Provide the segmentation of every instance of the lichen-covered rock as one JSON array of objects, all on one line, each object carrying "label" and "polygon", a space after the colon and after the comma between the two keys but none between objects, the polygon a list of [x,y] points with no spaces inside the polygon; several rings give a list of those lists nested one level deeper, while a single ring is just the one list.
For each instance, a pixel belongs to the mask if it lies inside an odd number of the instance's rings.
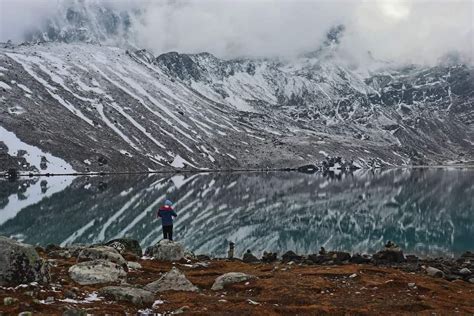
[{"label": "lichen-covered rock", "polygon": [[105,246],[93,246],[95,247],[85,248],[79,252],[77,259],[79,261],[93,260],[102,259],[107,260],[118,264],[123,267],[127,267],[127,262],[120,254],[117,250],[111,247]]},{"label": "lichen-covered rock", "polygon": [[147,254],[153,257],[157,260],[164,261],[178,261],[184,258],[185,251],[183,246],[179,243],[165,239],[155,245],[151,247],[147,250]]},{"label": "lichen-covered rock", "polygon": [[152,304],[154,301],[154,294],[151,292],[143,289],[126,286],[109,286],[103,288],[99,290],[99,294],[105,297],[110,297],[117,301],[125,301],[139,306]]},{"label": "lichen-covered rock", "polygon": [[33,246],[21,243],[9,238],[0,236],[0,285],[16,285],[35,281],[45,283],[49,282],[50,278],[49,273],[49,267],[47,263],[40,258]]},{"label": "lichen-covered rock", "polygon": [[255,278],[255,276],[249,275],[244,273],[236,272],[231,272],[220,276],[216,279],[211,289],[215,291],[223,290],[226,285],[231,284],[238,283],[250,280]]},{"label": "lichen-covered rock", "polygon": [[147,290],[156,293],[156,292],[173,291],[189,291],[194,292],[200,290],[196,286],[192,284],[180,270],[174,267],[170,271],[166,273],[158,280],[148,284],[144,288]]},{"label": "lichen-covered rock", "polygon": [[142,256],[142,249],[138,241],[133,239],[123,238],[119,239],[115,239],[110,241],[105,244],[108,246],[114,248],[122,255],[128,252],[140,257]]},{"label": "lichen-covered rock", "polygon": [[69,269],[69,276],[76,282],[82,285],[98,284],[105,283],[109,283],[116,282],[125,278],[127,274],[123,268],[119,265],[115,263],[106,260],[100,259],[102,260],[97,260],[82,262],[72,266]]}]

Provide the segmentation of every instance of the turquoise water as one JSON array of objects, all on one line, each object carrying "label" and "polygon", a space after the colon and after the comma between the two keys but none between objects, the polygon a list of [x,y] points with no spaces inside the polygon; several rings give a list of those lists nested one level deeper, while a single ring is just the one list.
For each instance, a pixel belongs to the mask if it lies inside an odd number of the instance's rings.
[{"label": "turquoise water", "polygon": [[166,197],[172,200],[179,215],[175,223],[175,238],[197,253],[225,256],[229,240],[236,243],[236,253],[241,254],[248,248],[257,253],[267,250],[281,253],[291,250],[301,253],[315,253],[321,247],[356,252],[372,252],[378,250],[388,239],[398,243],[406,252],[426,256],[452,256],[467,250],[474,250],[474,170],[446,169],[399,169],[376,172],[360,171],[350,174],[250,173],[220,173],[169,176],[159,175],[129,175],[117,176],[28,178],[14,182],[0,181],[0,234],[13,237],[32,244],[45,245],[50,244],[97,243],[119,237],[137,238],[144,247],[161,240],[161,226],[154,213]]}]

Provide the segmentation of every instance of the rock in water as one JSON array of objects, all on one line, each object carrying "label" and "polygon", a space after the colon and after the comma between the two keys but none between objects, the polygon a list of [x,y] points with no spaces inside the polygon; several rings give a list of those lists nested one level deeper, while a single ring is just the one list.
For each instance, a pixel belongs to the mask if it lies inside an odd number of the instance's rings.
[{"label": "rock in water", "polygon": [[432,267],[428,267],[426,270],[426,273],[431,276],[434,277],[439,277],[441,278],[445,276],[444,272],[436,268]]},{"label": "rock in water", "polygon": [[158,292],[171,291],[189,291],[194,292],[200,290],[191,283],[179,269],[173,267],[170,271],[166,273],[158,280],[148,284],[143,288],[154,293]]},{"label": "rock in water", "polygon": [[122,238],[120,239],[115,239],[108,242],[105,244],[108,246],[115,248],[120,254],[124,254],[128,252],[140,257],[142,256],[142,249],[138,241],[133,239]]},{"label": "rock in water", "polygon": [[165,239],[153,246],[149,250],[149,254],[157,260],[164,261],[178,261],[184,258],[184,247],[179,243]]},{"label": "rock in water", "polygon": [[152,304],[154,301],[154,295],[152,292],[138,288],[122,286],[109,286],[103,288],[99,290],[99,294],[103,295],[105,298],[110,297],[117,301],[125,301],[139,306]]},{"label": "rock in water", "polygon": [[243,255],[243,262],[248,263],[255,263],[259,262],[259,259],[255,256],[252,254],[250,250],[246,250],[248,251]]},{"label": "rock in water", "polygon": [[82,262],[72,266],[69,269],[69,275],[73,280],[81,285],[86,285],[95,284],[116,282],[120,280],[125,278],[127,274],[123,268],[119,265],[115,263],[106,260],[100,259],[102,260],[97,260]]},{"label": "rock in water", "polygon": [[255,276],[249,275],[244,273],[236,272],[231,272],[220,276],[216,279],[211,289],[215,291],[223,290],[226,285],[231,284],[238,283],[250,280],[255,278]]},{"label": "rock in water", "polygon": [[0,236],[0,286],[23,284],[21,283],[38,282],[47,283],[50,279],[48,264],[41,259],[33,246],[21,243],[9,238]]},{"label": "rock in water", "polygon": [[77,259],[80,261],[93,260],[102,259],[116,263],[123,267],[127,267],[127,262],[118,252],[118,251],[111,247],[105,246],[93,246],[95,247],[85,248],[80,251]]}]

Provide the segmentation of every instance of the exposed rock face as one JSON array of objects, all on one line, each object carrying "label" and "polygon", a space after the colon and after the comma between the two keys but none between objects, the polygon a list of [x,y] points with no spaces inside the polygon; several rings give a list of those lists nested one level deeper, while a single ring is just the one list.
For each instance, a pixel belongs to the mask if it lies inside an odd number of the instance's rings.
[{"label": "exposed rock face", "polygon": [[114,248],[121,254],[127,253],[128,252],[134,254],[139,257],[143,256],[142,255],[142,249],[138,241],[133,239],[122,238],[120,239],[115,239],[110,241],[105,244],[108,246]]},{"label": "exposed rock face", "polygon": [[96,284],[116,282],[121,280],[125,278],[127,274],[123,268],[119,265],[115,263],[101,259],[97,260],[82,262],[74,265],[69,268],[69,274],[72,279],[76,282],[82,285]]},{"label": "exposed rock face", "polygon": [[103,288],[99,290],[99,294],[100,294],[106,297],[111,297],[117,301],[126,301],[131,303],[135,305],[148,305],[154,303],[154,295],[152,292],[138,288],[122,286],[109,286]]},{"label": "exposed rock face", "polygon": [[243,273],[237,272],[231,272],[220,276],[216,279],[211,289],[215,291],[223,290],[226,285],[247,281],[255,278],[254,276]]},{"label": "exposed rock face", "polygon": [[199,290],[196,286],[193,285],[179,269],[173,267],[170,271],[166,273],[158,280],[148,284],[145,287],[146,290],[156,293],[156,292],[173,291],[188,291],[195,292]]},{"label": "exposed rock face", "polygon": [[85,248],[79,252],[78,261],[94,260],[98,259],[102,259],[116,263],[123,267],[127,267],[127,262],[118,252],[115,248],[110,247],[106,246],[95,246],[90,248]]},{"label": "exposed rock face", "polygon": [[0,237],[0,285],[16,285],[35,281],[38,282],[48,282],[50,278],[48,265],[40,258],[33,246],[21,243],[11,239],[1,236]]},{"label": "exposed rock face", "polygon": [[179,243],[165,239],[162,240],[154,246],[151,247],[147,250],[148,254],[155,258],[156,260],[165,261],[178,261],[184,258],[185,250],[183,246]]}]

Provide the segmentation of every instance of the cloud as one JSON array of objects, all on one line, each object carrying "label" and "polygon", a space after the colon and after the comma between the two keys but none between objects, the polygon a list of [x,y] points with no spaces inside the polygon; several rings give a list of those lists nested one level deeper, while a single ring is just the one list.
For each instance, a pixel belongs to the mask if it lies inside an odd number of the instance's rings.
[{"label": "cloud", "polygon": [[[275,0],[114,0],[82,0],[102,4],[119,9],[138,9],[142,14],[134,23],[137,45],[151,50],[156,54],[171,51],[190,53],[207,51],[224,58],[247,56],[259,57],[282,56],[292,56],[315,50],[321,45],[328,30],[334,25],[345,24],[346,32],[341,42],[341,52],[355,60],[363,60],[369,50],[375,58],[399,62],[434,63],[445,54],[455,51],[472,60],[474,48],[474,0]],[[25,30],[38,24],[49,15],[54,14],[58,3],[67,0],[0,0],[1,20],[0,41],[9,37],[17,41]]]}]

